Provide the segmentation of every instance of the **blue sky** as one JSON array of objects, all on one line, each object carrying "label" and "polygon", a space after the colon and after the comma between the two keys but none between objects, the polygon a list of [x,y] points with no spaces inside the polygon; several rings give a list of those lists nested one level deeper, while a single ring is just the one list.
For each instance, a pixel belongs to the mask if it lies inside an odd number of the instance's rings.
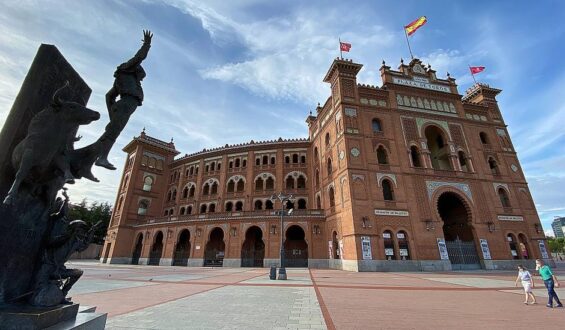
[{"label": "blue sky", "polygon": [[[3,0],[0,7],[0,125],[4,121],[40,43],[55,44],[93,90],[89,106],[103,113],[101,120],[80,130],[84,144],[94,141],[108,120],[103,98],[112,83],[112,74],[118,64],[132,56],[141,44],[142,29],[149,29],[154,33],[153,46],[144,65],[148,75],[143,83],[147,101],[133,116],[111,154],[111,161],[120,168],[125,160],[121,148],[145,126],[148,134],[166,140],[174,137],[177,148],[185,154],[220,145],[279,138],[307,137],[306,114],[326,99],[330,91],[322,79],[332,60],[338,55],[338,37],[353,44],[347,57],[365,66],[357,78],[360,83],[381,85],[378,69],[383,59],[394,68],[401,58],[409,59],[402,26],[422,15],[428,16],[428,23],[410,38],[415,56],[430,64],[443,78],[448,71],[457,81],[461,94],[473,83],[467,65],[484,65],[487,69],[476,79],[503,90],[498,99],[544,226],[547,230],[554,215],[565,215],[564,187],[565,183],[565,131],[561,127],[565,121],[565,105],[557,99],[565,90],[565,66],[559,62],[565,47],[565,3],[558,1],[449,1],[222,1],[156,0],[134,1],[20,1]],[[71,187],[70,193],[74,202],[81,199],[114,201],[120,173],[96,168],[95,173],[103,182],[96,185],[81,183]]]}]

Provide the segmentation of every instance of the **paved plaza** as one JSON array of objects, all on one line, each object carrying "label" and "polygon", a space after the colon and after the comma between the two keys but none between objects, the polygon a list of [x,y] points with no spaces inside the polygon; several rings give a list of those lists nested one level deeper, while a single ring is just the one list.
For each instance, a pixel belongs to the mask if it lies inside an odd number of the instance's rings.
[{"label": "paved plaza", "polygon": [[[539,277],[535,278],[537,287],[534,291],[538,299],[538,305],[524,305],[522,289],[514,287],[515,272],[501,271],[486,271],[435,273],[356,273],[336,270],[306,269],[288,269],[288,281],[272,281],[268,279],[268,269],[256,268],[201,268],[110,265],[82,261],[71,262],[69,266],[85,269],[85,275],[73,288],[70,294],[75,302],[97,307],[97,311],[108,313],[107,329],[479,329],[563,329],[565,322],[565,308],[546,308],[547,294]],[[557,267],[556,273],[565,286],[565,266]],[[565,301],[565,288],[560,288],[556,291]]]}]

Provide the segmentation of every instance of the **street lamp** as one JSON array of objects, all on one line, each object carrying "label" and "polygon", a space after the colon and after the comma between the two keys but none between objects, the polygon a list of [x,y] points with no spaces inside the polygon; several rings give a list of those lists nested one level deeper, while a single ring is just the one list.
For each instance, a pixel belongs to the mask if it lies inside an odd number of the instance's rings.
[{"label": "street lamp", "polygon": [[[284,234],[283,217],[284,219],[285,212],[284,208],[287,201],[293,202],[294,200],[292,194],[286,195],[281,192],[277,195],[273,194],[269,199],[273,202],[278,199],[281,203],[280,218],[280,232],[279,230],[280,238],[280,265],[278,279],[281,280],[286,280],[287,278],[286,270],[284,264],[285,256],[283,236]],[[287,215],[291,215],[294,209],[289,209]]]}]

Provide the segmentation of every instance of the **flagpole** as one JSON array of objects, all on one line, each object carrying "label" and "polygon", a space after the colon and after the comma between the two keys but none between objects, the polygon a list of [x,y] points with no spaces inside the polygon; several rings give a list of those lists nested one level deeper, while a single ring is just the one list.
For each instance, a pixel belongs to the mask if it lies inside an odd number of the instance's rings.
[{"label": "flagpole", "polygon": [[411,59],[415,59],[414,58],[411,48],[409,41],[408,36],[406,32],[406,28],[403,28],[403,29],[405,33],[407,43],[411,57]]},{"label": "flagpole", "polygon": [[341,42],[340,37],[338,38],[339,42],[340,55],[340,59],[343,59],[342,53]]},{"label": "flagpole", "polygon": [[472,78],[473,78],[475,84],[477,84],[476,80],[474,76],[474,74],[472,70],[470,65],[468,65],[471,73],[472,74]]}]

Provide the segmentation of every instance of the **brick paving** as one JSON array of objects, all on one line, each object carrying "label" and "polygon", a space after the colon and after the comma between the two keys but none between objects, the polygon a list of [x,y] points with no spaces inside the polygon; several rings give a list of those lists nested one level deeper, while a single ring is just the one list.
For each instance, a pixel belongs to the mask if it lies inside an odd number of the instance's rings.
[{"label": "brick paving", "polygon": [[[524,305],[522,289],[514,287],[515,272],[501,271],[494,272],[482,271],[442,273],[356,273],[334,270],[287,269],[289,279],[285,281],[272,281],[268,279],[268,269],[246,268],[202,268],[107,265],[90,262],[73,262],[70,266],[84,269],[86,273],[70,293],[74,300],[84,305],[97,306],[99,311],[109,313],[107,329],[479,329],[563,329],[565,322],[565,308],[546,308],[547,294],[539,277],[535,278],[537,286],[534,291],[538,300],[538,305]],[[556,273],[565,286],[565,264],[557,268]],[[565,288],[558,288],[557,293],[565,300]]]}]

